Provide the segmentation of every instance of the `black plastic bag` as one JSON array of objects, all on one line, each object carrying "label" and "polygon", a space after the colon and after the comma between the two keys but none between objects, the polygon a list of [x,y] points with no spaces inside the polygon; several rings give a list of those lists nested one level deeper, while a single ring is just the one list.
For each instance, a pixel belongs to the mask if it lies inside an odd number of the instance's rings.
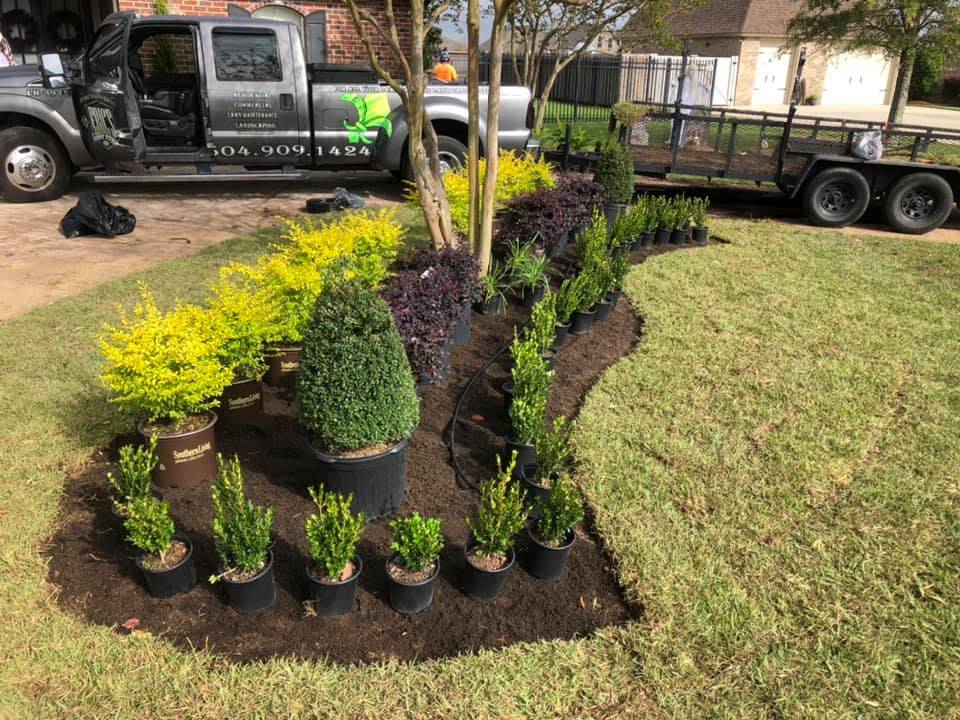
[{"label": "black plastic bag", "polygon": [[316,214],[349,209],[359,209],[364,207],[365,203],[364,199],[357,195],[350,193],[345,189],[341,187],[336,187],[330,199],[316,198],[307,200],[306,205],[307,212]]},{"label": "black plastic bag", "polygon": [[60,222],[60,229],[65,237],[72,238],[82,235],[97,235],[110,237],[131,233],[136,225],[136,218],[125,207],[110,205],[99,191],[88,191],[81,195],[75,207],[69,210]]}]

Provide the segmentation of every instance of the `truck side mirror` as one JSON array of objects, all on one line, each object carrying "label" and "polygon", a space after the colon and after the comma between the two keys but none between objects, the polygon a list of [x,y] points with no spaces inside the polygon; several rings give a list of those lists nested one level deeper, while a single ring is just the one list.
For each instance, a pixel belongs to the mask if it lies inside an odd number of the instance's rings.
[{"label": "truck side mirror", "polygon": [[49,88],[63,88],[68,86],[69,84],[61,55],[58,53],[43,53],[40,58],[41,74],[44,87]]}]

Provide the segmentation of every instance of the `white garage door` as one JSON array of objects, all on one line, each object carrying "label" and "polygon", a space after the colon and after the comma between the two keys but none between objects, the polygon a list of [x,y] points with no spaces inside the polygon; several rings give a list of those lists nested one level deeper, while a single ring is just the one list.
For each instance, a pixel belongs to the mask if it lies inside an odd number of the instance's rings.
[{"label": "white garage door", "polygon": [[884,104],[890,69],[890,60],[881,54],[872,54],[848,52],[833,56],[828,59],[821,102],[825,105],[833,104],[852,105],[873,105]]},{"label": "white garage door", "polygon": [[762,47],[758,49],[755,84],[752,97],[752,105],[774,105],[786,103],[787,78],[790,62],[790,51],[785,49],[781,54],[781,47]]}]

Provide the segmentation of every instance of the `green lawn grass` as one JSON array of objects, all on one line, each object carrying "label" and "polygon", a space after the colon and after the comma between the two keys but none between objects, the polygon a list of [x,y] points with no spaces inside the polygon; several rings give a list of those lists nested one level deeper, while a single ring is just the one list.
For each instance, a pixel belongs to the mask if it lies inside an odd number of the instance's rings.
[{"label": "green lawn grass", "polygon": [[94,335],[118,303],[135,301],[137,280],[147,280],[162,303],[201,297],[204,282],[230,259],[252,260],[276,235],[271,232],[240,238],[0,323],[0,638],[0,718],[401,718],[794,718],[949,718],[960,708],[960,562],[960,449],[960,331],[954,318],[960,294],[960,248],[919,241],[869,239],[778,224],[714,221],[714,230],[732,243],[657,257],[630,273],[627,290],[645,319],[645,337],[632,356],[607,372],[588,398],[576,438],[582,465],[578,474],[628,593],[645,606],[645,619],[574,641],[525,644],[412,666],[395,663],[353,668],[284,659],[235,666],[201,650],[186,653],[147,633],[124,636],[60,613],[43,558],[66,475],[131,423],[107,405],[98,383]]}]

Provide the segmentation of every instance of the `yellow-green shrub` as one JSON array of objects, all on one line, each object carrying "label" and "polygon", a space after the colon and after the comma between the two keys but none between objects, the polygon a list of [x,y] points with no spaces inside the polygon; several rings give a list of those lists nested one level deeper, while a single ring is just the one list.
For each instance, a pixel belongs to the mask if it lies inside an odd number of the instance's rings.
[{"label": "yellow-green shrub", "polygon": [[112,401],[132,410],[146,415],[148,420],[157,423],[177,423],[191,416],[201,414],[217,405],[224,388],[233,380],[232,373],[219,359],[226,339],[222,326],[212,321],[208,311],[193,305],[178,304],[171,312],[164,313],[159,310],[152,295],[146,287],[141,286],[141,300],[129,314],[121,308],[118,326],[107,326],[98,341],[107,363],[102,376],[104,383],[116,394]]},{"label": "yellow-green shrub", "polygon": [[266,370],[265,345],[280,319],[276,306],[249,276],[226,269],[221,270],[220,277],[211,287],[209,309],[211,321],[219,326],[224,335],[224,343],[221,349],[220,362],[231,371],[235,380],[250,379],[260,379]]}]

